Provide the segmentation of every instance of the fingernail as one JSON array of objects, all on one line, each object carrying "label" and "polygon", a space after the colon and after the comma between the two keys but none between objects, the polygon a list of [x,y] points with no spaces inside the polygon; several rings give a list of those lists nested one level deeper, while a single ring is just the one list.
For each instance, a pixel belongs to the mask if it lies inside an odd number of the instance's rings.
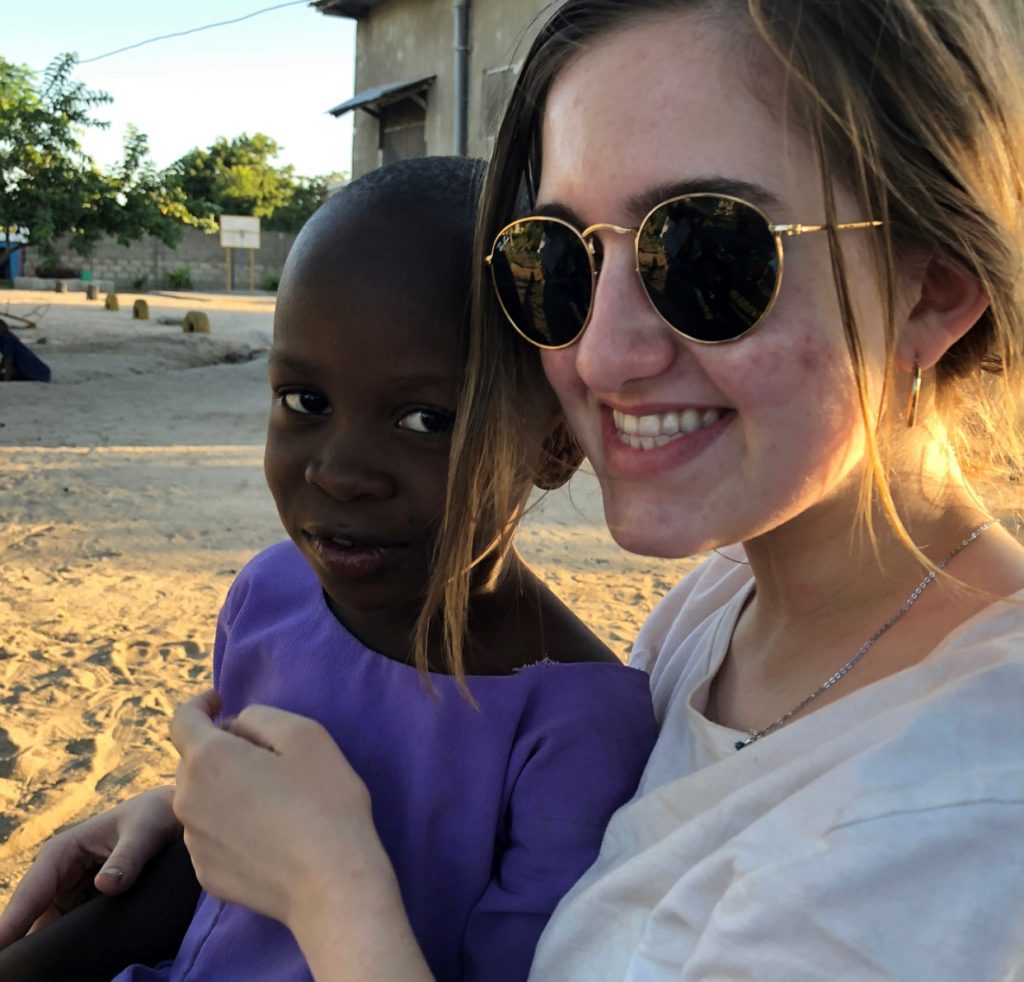
[{"label": "fingernail", "polygon": [[230,730],[234,723],[237,719],[237,715],[231,715],[223,718],[218,724],[221,729]]},{"label": "fingernail", "polygon": [[96,875],[109,876],[119,879],[123,878],[124,874],[120,869],[112,867],[103,869]]}]

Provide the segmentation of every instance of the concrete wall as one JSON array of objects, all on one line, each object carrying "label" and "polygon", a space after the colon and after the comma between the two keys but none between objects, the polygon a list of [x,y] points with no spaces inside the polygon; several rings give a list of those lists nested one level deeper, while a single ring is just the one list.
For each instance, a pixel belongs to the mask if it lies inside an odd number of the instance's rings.
[{"label": "concrete wall", "polygon": [[[101,239],[88,257],[83,258],[71,250],[58,247],[61,265],[91,272],[94,280],[113,280],[118,290],[131,290],[138,279],[147,277],[143,289],[161,289],[167,287],[166,276],[169,271],[182,267],[188,269],[195,290],[224,290],[227,286],[225,251],[220,247],[218,234],[209,235],[189,227],[174,250],[157,239],[148,236],[125,247],[110,239]],[[259,289],[264,276],[270,274],[279,277],[289,250],[296,236],[290,233],[262,231],[261,248],[255,254],[255,287]],[[249,282],[248,253],[242,250],[235,250],[232,261],[234,269],[234,289],[247,291]],[[30,248],[24,270],[33,276],[40,261]]]},{"label": "concrete wall", "polygon": [[495,132],[519,67],[544,19],[535,16],[549,5],[550,0],[473,0],[471,11],[471,41],[468,122],[470,154],[486,158],[490,156]]},{"label": "concrete wall", "polygon": [[[410,81],[433,74],[438,77],[427,93],[426,138],[428,155],[453,153],[454,120],[454,16],[452,0],[390,0],[373,9],[369,16],[359,22],[357,30],[355,88],[357,93],[382,84]],[[470,12],[471,49],[469,70],[468,147],[470,155],[489,157],[495,128],[512,76],[498,70],[520,62],[540,23],[531,23],[537,13],[548,5],[549,0],[473,0]],[[363,110],[355,110],[352,171],[354,177],[380,166],[378,121]]]},{"label": "concrete wall", "polygon": [[[427,94],[426,138],[428,154],[451,153],[452,114],[453,18],[450,0],[391,0],[372,11],[370,16],[359,22],[357,31],[355,89],[357,93],[382,84],[410,81],[433,74],[439,76]],[[378,121],[364,110],[355,110],[352,172],[354,178],[381,165]]]}]

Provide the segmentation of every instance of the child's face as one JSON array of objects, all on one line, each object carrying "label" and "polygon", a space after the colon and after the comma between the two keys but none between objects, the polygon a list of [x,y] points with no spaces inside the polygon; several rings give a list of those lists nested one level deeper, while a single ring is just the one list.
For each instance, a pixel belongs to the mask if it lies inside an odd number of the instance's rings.
[{"label": "child's face", "polygon": [[462,368],[457,329],[463,315],[464,297],[451,287],[452,274],[435,258],[443,273],[429,268],[431,252],[407,240],[398,243],[365,221],[328,242],[307,248],[281,284],[268,372],[273,393],[265,456],[265,474],[285,529],[312,565],[336,613],[407,610],[413,618],[425,591],[437,527],[444,506],[450,436]]}]

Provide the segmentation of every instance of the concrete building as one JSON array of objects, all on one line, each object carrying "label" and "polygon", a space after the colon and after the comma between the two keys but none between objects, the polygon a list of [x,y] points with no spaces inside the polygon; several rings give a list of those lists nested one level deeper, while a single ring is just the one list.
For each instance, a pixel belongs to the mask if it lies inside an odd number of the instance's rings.
[{"label": "concrete building", "polygon": [[495,130],[521,61],[544,17],[536,16],[551,5],[550,0],[314,0],[313,5],[323,14],[357,19],[355,97],[329,110],[336,116],[355,112],[352,167],[353,178],[392,160],[427,154],[467,153],[474,156],[489,157]]}]

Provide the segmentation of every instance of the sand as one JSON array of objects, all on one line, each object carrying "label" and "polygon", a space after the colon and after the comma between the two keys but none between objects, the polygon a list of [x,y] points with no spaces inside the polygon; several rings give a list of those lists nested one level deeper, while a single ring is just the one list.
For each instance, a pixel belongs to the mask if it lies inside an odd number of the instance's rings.
[{"label": "sand", "polygon": [[[16,331],[54,370],[52,385],[0,385],[0,800],[0,906],[44,840],[61,828],[172,777],[176,760],[166,734],[174,706],[209,685],[215,615],[236,571],[259,549],[283,537],[261,470],[264,420],[269,403],[264,367],[273,314],[273,297],[147,296],[153,320],[132,320],[133,295],[121,295],[116,314],[82,295],[0,291],[0,314],[33,312],[39,326]],[[658,598],[693,564],[629,557],[614,546],[601,521],[600,498],[593,478],[584,474],[535,508],[519,534],[519,548],[555,591],[621,655]],[[209,312],[214,330],[209,336],[189,334],[155,319],[181,317],[190,308]]]},{"label": "sand", "polygon": [[[0,743],[0,907],[43,841],[57,830],[173,777],[175,758],[166,733],[175,705],[209,685],[215,616],[234,575],[257,550],[283,537],[261,469],[264,420],[270,401],[264,373],[273,312],[273,297],[149,296],[152,321],[131,320],[132,295],[123,295],[117,314],[75,295],[0,290],[0,315],[34,311],[39,327],[17,331],[54,369],[52,385],[0,385]],[[579,474],[567,489],[550,494],[531,513],[517,537],[520,550],[558,594],[619,654],[623,656],[648,610],[693,563],[630,557],[615,546],[602,523],[599,492],[591,475]],[[192,308],[211,314],[212,335],[187,335],[155,318],[179,318]],[[1007,488],[1005,513],[1021,506],[1020,484]]]}]

